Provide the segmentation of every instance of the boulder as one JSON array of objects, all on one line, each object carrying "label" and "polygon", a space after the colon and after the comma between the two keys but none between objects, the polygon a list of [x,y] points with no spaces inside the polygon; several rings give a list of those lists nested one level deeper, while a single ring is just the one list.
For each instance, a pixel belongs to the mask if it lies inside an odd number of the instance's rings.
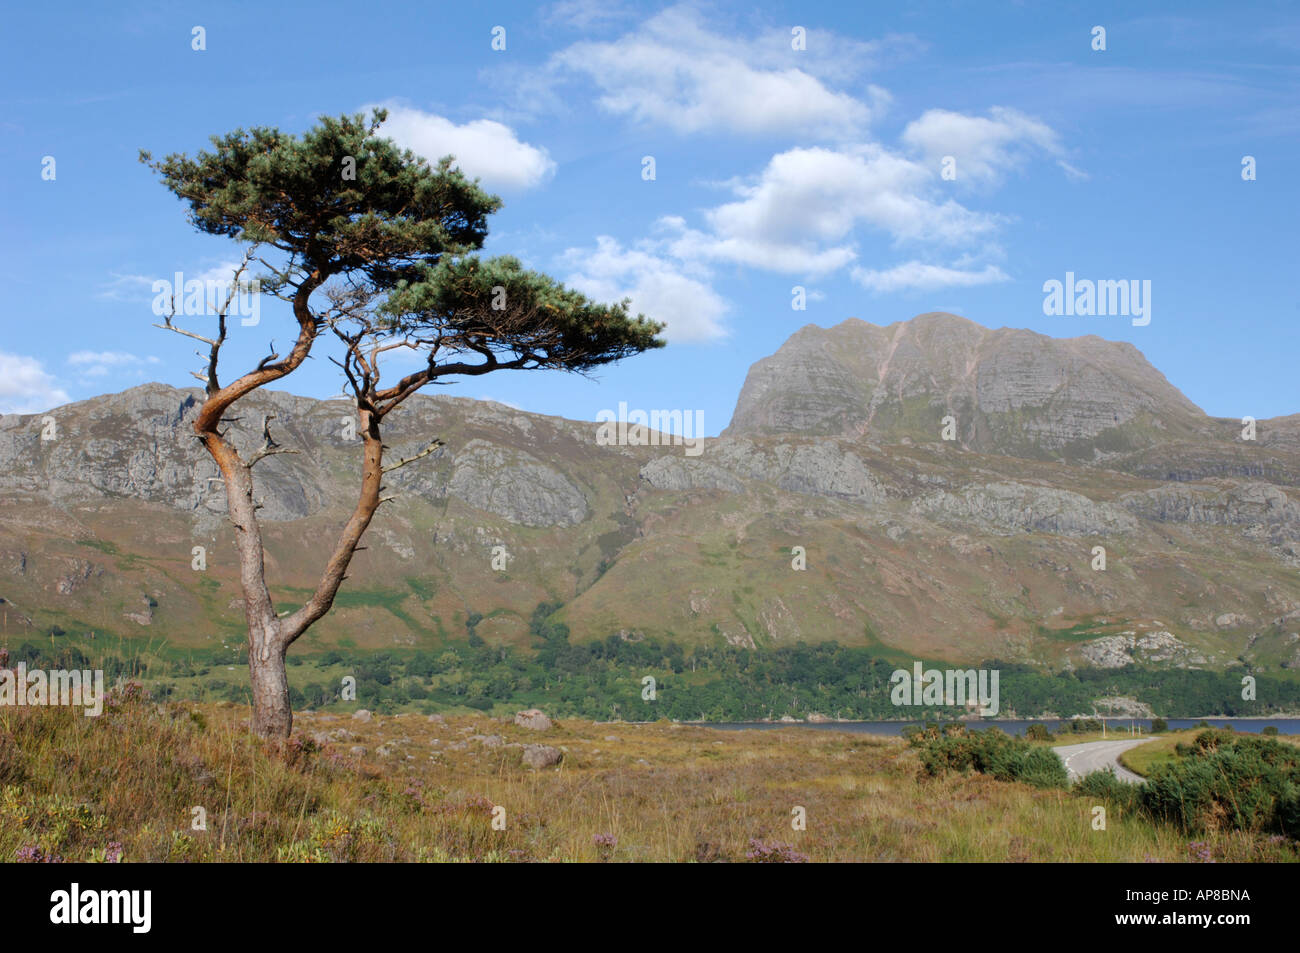
[{"label": "boulder", "polygon": [[539,769],[556,765],[562,761],[563,755],[559,749],[544,745],[530,744],[524,746],[523,756],[523,763],[535,769]]},{"label": "boulder", "polygon": [[514,719],[514,725],[532,730],[542,731],[549,730],[552,726],[551,720],[541,711],[537,709],[530,709],[517,712]]}]

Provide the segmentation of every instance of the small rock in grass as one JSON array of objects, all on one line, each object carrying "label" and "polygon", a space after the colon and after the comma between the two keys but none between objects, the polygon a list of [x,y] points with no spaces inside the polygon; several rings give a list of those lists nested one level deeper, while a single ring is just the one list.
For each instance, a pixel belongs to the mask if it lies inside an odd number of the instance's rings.
[{"label": "small rock in grass", "polygon": [[563,758],[563,753],[556,748],[544,745],[525,745],[523,755],[523,760],[525,764],[536,769],[553,766],[560,763]]}]

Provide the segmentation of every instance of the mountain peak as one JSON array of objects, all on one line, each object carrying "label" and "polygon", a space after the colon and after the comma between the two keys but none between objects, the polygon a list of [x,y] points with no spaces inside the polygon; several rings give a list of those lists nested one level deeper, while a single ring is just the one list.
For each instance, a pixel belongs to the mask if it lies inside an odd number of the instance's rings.
[{"label": "mountain peak", "polygon": [[1093,335],[1064,340],[1026,329],[990,329],[964,317],[944,312],[930,312],[882,327],[853,317],[829,328],[807,325],[790,337],[776,353],[755,363],[750,369],[725,436],[796,433],[926,442],[941,440],[942,418],[954,417],[958,445],[980,451],[1032,457],[1090,457],[1100,450],[1133,450],[1202,429],[1206,415],[1163,377],[1131,343],[1108,341]]}]

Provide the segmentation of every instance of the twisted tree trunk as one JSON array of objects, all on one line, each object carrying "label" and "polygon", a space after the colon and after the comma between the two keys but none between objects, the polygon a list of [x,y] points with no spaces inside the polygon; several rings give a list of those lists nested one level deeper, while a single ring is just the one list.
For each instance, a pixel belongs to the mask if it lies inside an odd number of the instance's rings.
[{"label": "twisted tree trunk", "polygon": [[286,668],[286,654],[289,646],[330,609],[363,534],[382,501],[382,447],[378,417],[364,409],[359,414],[363,444],[362,488],[356,507],[340,535],[315,591],[305,605],[287,617],[278,617],[266,580],[263,539],[253,492],[252,464],[242,459],[232,443],[214,429],[201,429],[202,413],[195,425],[203,442],[223,474],[230,518],[234,528],[248,633],[248,653],[253,705],[252,729],[262,737],[288,738],[293,725]]},{"label": "twisted tree trunk", "polygon": [[287,738],[293,726],[285,659],[288,647],[330,609],[360,540],[381,502],[383,446],[380,435],[381,414],[359,399],[358,416],[363,447],[361,490],[357,505],[339,537],[315,591],[303,607],[283,619],[277,613],[266,580],[263,538],[254,497],[252,466],[272,451],[267,430],[268,447],[246,460],[219,428],[225,412],[243,396],[294,371],[307,357],[320,326],[306,304],[311,293],[324,279],[318,272],[300,286],[293,302],[301,333],[287,358],[277,363],[266,363],[223,388],[216,385],[217,354],[224,339],[224,314],[220,336],[212,344],[207,397],[195,421],[194,430],[220,470],[225,486],[229,517],[234,529],[248,634],[248,651],[253,707],[252,729],[262,738]]}]

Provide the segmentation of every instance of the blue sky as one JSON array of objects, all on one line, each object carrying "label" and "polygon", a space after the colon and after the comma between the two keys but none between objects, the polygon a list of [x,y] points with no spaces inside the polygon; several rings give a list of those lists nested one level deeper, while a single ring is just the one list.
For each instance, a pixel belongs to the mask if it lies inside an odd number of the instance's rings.
[{"label": "blue sky", "polygon": [[[193,232],[180,205],[135,158],[139,150],[196,152],[214,134],[261,124],[301,132],[318,116],[388,105],[387,134],[431,158],[448,152],[506,201],[485,251],[511,254],[603,300],[631,295],[635,307],[668,324],[669,347],[601,370],[594,381],[558,373],[502,372],[443,389],[582,420],[614,407],[702,410],[707,434],[726,426],[748,367],[808,322],[829,327],[850,316],[884,325],[932,310],[954,311],[984,325],[1127,340],[1211,415],[1265,417],[1300,412],[1296,213],[1300,206],[1300,16],[1288,4],[933,3],[649,4],[568,0],[556,3],[416,4],[29,4],[10,9],[0,52],[0,273],[7,291],[0,350],[0,412],[33,412],[151,380],[193,386],[193,343],[152,327],[152,280],[217,274],[240,254],[235,243]],[[1151,323],[1135,327],[1127,316],[1045,316],[1043,282],[1077,278],[1151,281]],[[282,304],[266,302],[257,327],[235,327],[224,360],[226,380],[294,333]],[[280,385],[314,397],[337,394],[340,381],[323,354]],[[791,309],[793,287],[807,289],[806,311]],[[1242,157],[1255,157],[1256,180],[1242,180]],[[1105,27],[1106,50],[1094,50],[1093,27]],[[505,50],[491,48],[495,26],[505,27]],[[203,27],[206,50],[193,50],[193,27]],[[956,178],[943,178],[944,156],[955,158]],[[793,27],[806,30],[805,49],[795,50]],[[654,157],[655,179],[643,178],[644,157]]]}]

